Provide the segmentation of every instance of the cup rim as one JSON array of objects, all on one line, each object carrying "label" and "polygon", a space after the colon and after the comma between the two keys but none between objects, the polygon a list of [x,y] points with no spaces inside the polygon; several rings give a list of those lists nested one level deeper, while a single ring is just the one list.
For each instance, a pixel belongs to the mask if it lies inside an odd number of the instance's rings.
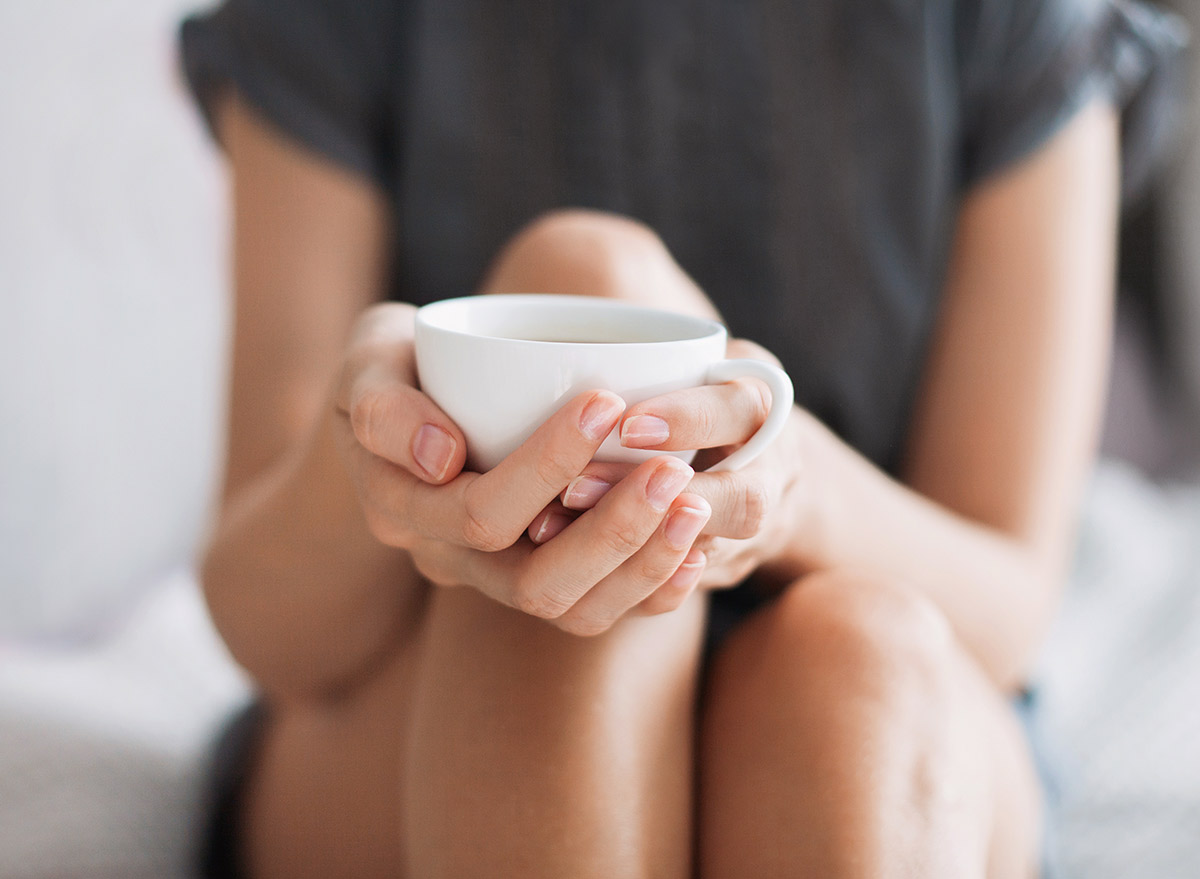
[{"label": "cup rim", "polygon": [[[516,293],[512,294],[478,294],[437,300],[418,307],[415,317],[416,327],[464,338],[492,340],[508,344],[544,347],[595,346],[609,349],[625,347],[641,348],[702,342],[727,333],[726,327],[718,321],[708,318],[641,305],[624,301],[592,296],[560,294]],[[668,339],[609,342],[540,340],[465,331],[445,324],[443,313],[456,313],[468,304],[502,308],[531,304],[557,306],[574,310],[590,310],[646,316],[650,315],[669,320],[677,326],[687,328],[680,331],[682,337]]]}]

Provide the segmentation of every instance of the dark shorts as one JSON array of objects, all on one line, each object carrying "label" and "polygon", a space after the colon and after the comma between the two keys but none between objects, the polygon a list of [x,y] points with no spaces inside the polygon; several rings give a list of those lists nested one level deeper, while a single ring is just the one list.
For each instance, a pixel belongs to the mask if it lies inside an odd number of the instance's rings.
[{"label": "dark shorts", "polygon": [[1043,810],[1041,848],[1041,879],[1058,879],[1062,876],[1055,828],[1060,800],[1059,778],[1055,770],[1056,764],[1048,738],[1044,731],[1038,708],[1038,696],[1036,688],[1027,688],[1012,700],[1013,708],[1023,728],[1030,750],[1042,792]]},{"label": "dark shorts", "polygon": [[[268,713],[264,703],[256,701],[241,709],[233,716],[219,737],[213,751],[208,818],[201,844],[200,873],[202,879],[246,879],[240,833],[246,778],[257,757]],[[1053,827],[1058,791],[1046,742],[1039,723],[1036,692],[1029,688],[1013,699],[1012,706],[1026,734],[1043,791],[1044,811],[1041,879],[1055,879],[1059,876]],[[706,637],[705,652],[709,657],[726,635],[744,618],[767,602],[750,590],[734,589],[714,593]]]},{"label": "dark shorts", "polygon": [[268,714],[265,702],[254,701],[236,712],[218,737],[212,753],[207,819],[200,842],[199,865],[201,879],[244,879],[248,874],[244,868],[241,829],[246,782],[250,769],[256,761]]}]

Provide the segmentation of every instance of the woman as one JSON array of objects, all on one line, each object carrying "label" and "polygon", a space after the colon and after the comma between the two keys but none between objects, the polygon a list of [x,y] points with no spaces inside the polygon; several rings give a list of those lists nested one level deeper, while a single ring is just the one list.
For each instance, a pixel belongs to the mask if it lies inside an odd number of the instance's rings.
[{"label": "woman", "polygon": [[[190,77],[231,160],[235,201],[236,330],[225,502],[203,569],[211,613],[232,651],[262,686],[265,708],[250,715],[249,777],[226,801],[209,869],[273,876],[1030,876],[1039,858],[1040,789],[1013,705],[1051,615],[1070,551],[1073,515],[1095,442],[1109,331],[1118,175],[1116,105],[1143,81],[1164,31],[1138,8],[1048,0],[943,4],[486,4],[233,0],[183,30]],[[476,291],[586,293],[712,313],[783,360],[798,389],[790,427],[765,455],[737,474],[696,474],[658,458],[625,475],[587,464],[602,435],[619,424],[627,446],[720,449],[748,438],[763,417],[763,389],[749,381],[650,400],[624,411],[605,393],[573,399],[516,453],[489,474],[465,473],[462,434],[419,390],[412,361],[410,304]]]}]

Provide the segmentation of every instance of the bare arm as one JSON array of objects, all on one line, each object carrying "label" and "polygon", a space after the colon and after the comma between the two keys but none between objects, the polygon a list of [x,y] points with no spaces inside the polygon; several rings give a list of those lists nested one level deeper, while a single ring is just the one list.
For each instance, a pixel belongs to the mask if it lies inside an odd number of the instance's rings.
[{"label": "bare arm", "polygon": [[625,409],[622,399],[606,391],[585,392],[567,402],[512,455],[484,474],[463,471],[466,443],[460,431],[417,386],[412,339],[414,307],[398,303],[372,304],[382,295],[386,237],[385,206],[369,186],[297,149],[234,102],[223,116],[222,130],[234,169],[236,215],[237,315],[229,465],[224,508],[204,565],[205,590],[216,624],[237,658],[274,696],[333,697],[361,683],[418,627],[429,584],[466,586],[576,634],[599,634],[640,603],[643,613],[669,613],[687,597],[676,576],[690,555],[691,531],[704,526],[710,511],[704,499],[686,493],[692,470],[669,455],[641,464],[607,499],[545,546],[522,537],[533,519],[581,472]]},{"label": "bare arm", "polygon": [[[912,424],[907,459],[900,481],[889,478],[800,408],[795,409],[788,429],[765,454],[738,473],[698,473],[689,489],[710,502],[714,514],[699,543],[708,563],[702,583],[710,588],[732,585],[756,568],[781,585],[823,568],[853,568],[918,589],[942,609],[957,635],[999,686],[1019,685],[1050,618],[1070,552],[1078,500],[1094,454],[1108,354],[1113,286],[1118,169],[1116,118],[1110,107],[1095,101],[1027,161],[968,193],[961,206],[943,303]],[[751,381],[666,395],[631,406],[625,420],[649,414],[669,425],[668,436],[626,438],[640,449],[712,448],[745,440],[765,418],[767,402]],[[621,475],[594,464],[588,473],[609,483]],[[771,356],[751,345],[742,356]]]},{"label": "bare arm", "polygon": [[[1019,685],[1050,618],[1070,552],[1077,506],[1094,454],[1108,355],[1113,286],[1118,171],[1116,112],[1095,101],[1027,161],[967,193],[960,210],[943,303],[911,428],[906,465],[898,482],[877,469],[802,409],[795,409],[788,429],[765,454],[738,473],[698,473],[689,490],[709,500],[714,513],[698,544],[708,564],[701,584],[711,588],[733,585],[756,568],[781,585],[823,568],[856,568],[923,592],[940,608],[958,636],[1000,687]],[[649,415],[664,428],[657,436],[623,436],[626,444],[655,449],[714,448],[743,441],[762,423],[768,403],[752,381],[665,395],[630,406],[624,421]],[[607,485],[621,477],[611,465],[591,465],[588,473]],[[742,356],[771,356],[751,345]]]},{"label": "bare arm", "polygon": [[942,311],[916,412],[902,485],[885,477],[812,420],[800,432],[809,490],[817,492],[794,545],[795,562],[804,567],[859,567],[899,579],[926,593],[946,614],[961,639],[1002,687],[1018,684],[1048,623],[1071,550],[1078,500],[1094,454],[1107,363],[1113,283],[1117,193],[1117,137],[1114,111],[1098,102],[1084,110],[1044,148],[1020,166],[970,192],[962,206]]},{"label": "bare arm", "polygon": [[233,171],[235,218],[234,250],[236,306],[228,454],[222,511],[202,571],[213,620],[236,656],[266,688],[286,693],[332,690],[357,674],[396,638],[416,597],[415,576],[406,555],[374,541],[365,525],[352,484],[339,459],[328,400],[349,332],[360,312],[382,296],[387,228],[385,204],[371,186],[290,143],[231,98],[220,113],[221,134]]}]

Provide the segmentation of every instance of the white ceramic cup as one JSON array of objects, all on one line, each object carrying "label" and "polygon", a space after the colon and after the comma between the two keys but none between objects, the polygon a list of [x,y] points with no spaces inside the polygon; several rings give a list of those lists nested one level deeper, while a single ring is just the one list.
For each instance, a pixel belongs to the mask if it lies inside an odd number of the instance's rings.
[{"label": "white ceramic cup", "polygon": [[[767,419],[750,440],[709,470],[736,470],[761,453],[783,428],[793,401],[793,385],[784,371],[763,361],[725,359],[727,330],[715,321],[593,297],[534,294],[474,296],[440,301],[421,307],[416,314],[415,345],[420,386],[461,429],[467,440],[468,467],[483,472],[499,464],[570,398],[587,390],[604,389],[617,393],[629,405],[672,391],[746,377],[760,378],[771,389],[772,407]],[[595,460],[636,463],[664,452],[622,448],[616,430],[603,441]],[[670,453],[690,463],[695,451]]]}]

